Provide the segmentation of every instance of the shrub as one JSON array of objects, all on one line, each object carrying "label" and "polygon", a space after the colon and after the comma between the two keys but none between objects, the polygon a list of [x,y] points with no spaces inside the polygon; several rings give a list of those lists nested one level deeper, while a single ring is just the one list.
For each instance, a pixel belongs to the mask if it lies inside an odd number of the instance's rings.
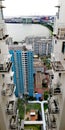
[{"label": "shrub", "polygon": [[44,94],[44,100],[47,100],[48,98],[48,91],[45,91]]}]

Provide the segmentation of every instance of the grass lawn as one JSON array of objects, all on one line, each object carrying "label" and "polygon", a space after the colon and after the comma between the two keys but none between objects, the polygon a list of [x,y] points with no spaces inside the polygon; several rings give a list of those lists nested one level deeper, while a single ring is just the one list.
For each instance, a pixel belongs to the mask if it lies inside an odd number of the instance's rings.
[{"label": "grass lawn", "polygon": [[45,57],[47,56],[44,57],[40,59],[44,62],[42,63],[46,63],[45,64],[47,68],[47,69],[51,69],[51,65],[49,59],[49,57]]},{"label": "grass lawn", "polygon": [[[18,102],[17,102],[17,108],[19,111],[18,113],[19,113],[19,117],[20,119],[24,119],[24,116],[25,116],[25,106],[26,106],[26,114],[27,112],[30,112],[31,109],[38,110],[41,111],[41,105],[37,103],[31,103],[29,104],[29,103],[27,103],[25,104],[25,102],[22,100],[21,99],[18,99]],[[25,104],[25,105],[24,104]]]},{"label": "grass lawn", "polygon": [[18,99],[17,104],[17,109],[19,110],[18,115],[19,113],[19,117],[20,119],[24,119],[25,108],[24,105],[24,101],[23,101],[20,99]]},{"label": "grass lawn", "polygon": [[48,104],[44,104],[44,110],[48,109]]},{"label": "grass lawn", "polygon": [[23,127],[25,128],[23,129],[28,130],[41,130],[41,126],[39,125],[27,125]]},{"label": "grass lawn", "polygon": [[36,103],[29,103],[31,104],[27,104],[26,108],[26,112],[28,112],[32,109],[36,110],[40,110],[41,112],[41,105]]}]

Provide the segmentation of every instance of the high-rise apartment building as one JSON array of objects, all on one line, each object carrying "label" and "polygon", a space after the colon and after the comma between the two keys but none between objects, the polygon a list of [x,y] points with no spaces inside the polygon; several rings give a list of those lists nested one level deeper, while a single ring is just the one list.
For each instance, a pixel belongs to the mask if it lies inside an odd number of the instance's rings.
[{"label": "high-rise apartment building", "polygon": [[[3,11],[2,0],[0,0],[0,130],[10,130],[8,129],[13,128],[14,124],[14,122],[12,125],[12,114],[14,118],[15,110],[15,101],[16,99],[14,94],[15,88],[15,86],[13,82],[13,78],[14,72],[11,71],[12,63],[10,60],[11,59],[11,55],[9,53],[8,48],[8,44],[10,40],[9,36],[7,34],[5,29],[5,25],[3,17]],[[15,126],[14,128],[18,127],[17,126],[17,122],[15,118]]]},{"label": "high-rise apartment building", "polygon": [[51,38],[41,37],[26,37],[25,40],[27,44],[31,44],[33,48],[33,51],[35,55],[41,55],[39,56],[47,55],[45,56],[51,55],[52,43],[52,39]]},{"label": "high-rise apartment building", "polygon": [[25,46],[19,45],[11,45],[9,46],[10,54],[12,54],[12,58],[11,59],[13,63],[13,67],[12,68],[14,72],[14,82],[16,85],[16,94],[15,92],[16,96],[19,96],[20,97],[24,94],[29,94],[29,96],[33,96],[34,91],[33,76],[33,51],[29,49],[28,50]]},{"label": "high-rise apartment building", "polygon": [[[52,77],[55,77],[51,80],[50,91],[50,96],[51,94],[49,101],[49,114],[51,125],[52,128],[50,129],[57,130],[65,130],[65,18],[64,14],[65,10],[65,1],[63,0],[59,0],[59,2],[58,6],[55,7],[58,7],[58,12],[56,18],[55,17],[54,29],[53,36],[54,34],[52,44],[53,44],[53,48],[51,56],[52,71],[54,76]],[[50,77],[51,79],[51,76]]]}]

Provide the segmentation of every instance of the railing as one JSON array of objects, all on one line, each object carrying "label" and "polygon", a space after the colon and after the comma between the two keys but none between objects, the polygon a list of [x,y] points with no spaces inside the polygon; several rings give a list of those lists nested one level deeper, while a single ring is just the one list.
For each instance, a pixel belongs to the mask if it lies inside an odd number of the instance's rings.
[{"label": "railing", "polygon": [[56,119],[54,115],[55,114],[51,115],[48,115],[48,124],[47,122],[48,129],[46,130],[50,129],[51,130],[55,130],[56,126],[57,127],[56,123]]},{"label": "railing", "polygon": [[9,114],[13,114],[14,110],[13,111],[14,107],[13,109],[14,103],[14,101],[12,101],[7,104],[6,112]]},{"label": "railing", "polygon": [[10,128],[13,129],[17,129],[18,127],[18,120],[16,115],[13,115],[10,120]]},{"label": "railing", "polygon": [[59,106],[58,102],[54,99],[51,99],[54,97],[51,97],[48,102],[48,107],[49,113],[54,114],[60,113],[59,112]]},{"label": "railing", "polygon": [[56,87],[53,92],[55,96],[57,94],[62,94],[61,91],[60,87]]},{"label": "railing", "polygon": [[51,128],[56,128],[57,126],[56,125],[56,121],[51,121]]},{"label": "railing", "polygon": [[53,114],[58,114],[59,113],[59,109],[57,104],[56,106],[53,102],[51,105],[51,109],[50,113]]},{"label": "railing", "polygon": [[13,101],[9,101],[7,105],[6,106],[6,110],[7,114],[14,114],[15,113],[16,115],[16,104],[14,100]]},{"label": "railing", "polygon": [[55,71],[65,71],[65,69],[61,63],[60,61],[54,61],[53,63],[52,61],[52,66]]}]

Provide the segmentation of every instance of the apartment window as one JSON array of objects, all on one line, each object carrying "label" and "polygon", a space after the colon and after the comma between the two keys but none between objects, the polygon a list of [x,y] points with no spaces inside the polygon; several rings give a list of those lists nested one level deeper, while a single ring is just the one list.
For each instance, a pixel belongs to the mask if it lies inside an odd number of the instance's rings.
[{"label": "apartment window", "polygon": [[57,44],[57,40],[55,40],[55,44]]},{"label": "apartment window", "polygon": [[6,75],[2,74],[2,78],[6,77],[4,76]]},{"label": "apartment window", "polygon": [[12,82],[13,78],[11,75],[11,80]]},{"label": "apartment window", "polygon": [[61,73],[59,73],[59,77],[61,77]]},{"label": "apartment window", "polygon": [[65,40],[62,44],[62,52],[64,55],[65,51]]},{"label": "apartment window", "polygon": [[3,10],[4,9],[0,8],[0,15],[1,19],[4,19],[3,14]]},{"label": "apartment window", "polygon": [[0,70],[3,70],[3,64],[0,64]]},{"label": "apartment window", "polygon": [[6,43],[8,46],[9,44],[9,40],[7,38]]}]

